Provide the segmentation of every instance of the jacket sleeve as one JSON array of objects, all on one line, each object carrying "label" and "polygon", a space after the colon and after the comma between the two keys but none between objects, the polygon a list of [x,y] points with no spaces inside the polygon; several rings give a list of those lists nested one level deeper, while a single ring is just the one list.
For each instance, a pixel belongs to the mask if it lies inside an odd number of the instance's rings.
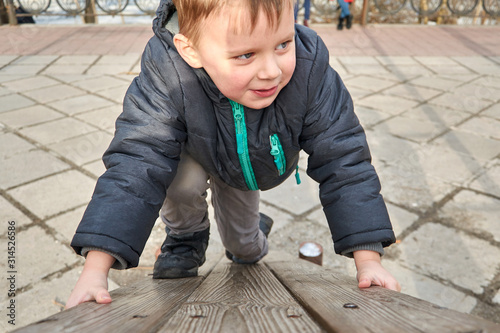
[{"label": "jacket sleeve", "polygon": [[339,76],[329,65],[329,56],[326,47],[318,36],[315,54],[307,85],[307,112],[301,137],[302,147],[309,156],[307,174],[320,184],[320,198],[331,232],[336,253],[340,254],[348,249],[355,248],[364,244],[380,243],[385,247],[396,241],[384,201],[380,193],[381,188],[378,177],[371,163],[371,158],[364,131],[354,112],[352,99]]},{"label": "jacket sleeve", "polygon": [[[182,94],[177,73],[163,45],[154,37],[148,44],[142,58],[140,75],[133,81],[126,94],[124,101],[123,112],[116,121],[116,132],[110,146],[102,158],[107,170],[98,180],[91,200],[77,229],[71,245],[79,255],[84,248],[98,248],[122,258],[127,262],[127,268],[137,266],[141,254],[157,217],[168,187],[176,173],[182,143],[186,138],[186,130],[180,114],[182,97],[170,98]],[[165,67],[169,69],[169,76],[164,74]]]}]

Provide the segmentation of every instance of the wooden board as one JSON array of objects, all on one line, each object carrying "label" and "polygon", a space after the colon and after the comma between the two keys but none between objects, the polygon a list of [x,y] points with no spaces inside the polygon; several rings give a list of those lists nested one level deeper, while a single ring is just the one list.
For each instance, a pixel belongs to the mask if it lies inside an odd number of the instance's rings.
[{"label": "wooden board", "polygon": [[128,332],[132,333],[153,332],[174,314],[177,310],[189,296],[200,285],[222,256],[211,258],[200,269],[199,276],[192,278],[156,280],[149,277],[129,286],[120,288],[110,293],[113,300],[111,304],[98,304],[94,302],[83,303],[73,308],[64,311],[13,332],[19,333],[46,332],[54,333],[61,332],[95,333],[104,332],[123,333]]},{"label": "wooden board", "polygon": [[287,262],[283,260],[284,256],[274,253],[265,259],[265,263],[281,282],[313,317],[329,332],[348,333],[365,332],[404,333],[419,332],[459,333],[468,332],[500,332],[500,325],[474,316],[443,308],[425,301],[404,294],[378,287],[371,287],[367,289],[358,289],[356,279],[342,275],[300,259]]},{"label": "wooden board", "polygon": [[263,264],[249,265],[239,265],[222,260],[214,270],[178,311],[158,332],[228,332],[235,333],[258,332],[324,332],[295,300]]}]

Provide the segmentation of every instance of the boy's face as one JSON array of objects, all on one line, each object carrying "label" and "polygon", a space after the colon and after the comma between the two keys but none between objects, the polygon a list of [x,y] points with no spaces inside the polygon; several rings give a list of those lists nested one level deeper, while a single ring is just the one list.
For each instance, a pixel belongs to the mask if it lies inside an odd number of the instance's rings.
[{"label": "boy's face", "polygon": [[204,23],[198,44],[195,48],[199,61],[200,66],[204,68],[223,95],[232,100],[250,108],[259,109],[269,106],[275,99],[282,88],[288,84],[295,69],[295,45],[294,36],[295,32],[293,10],[289,8],[284,10],[280,23],[270,24],[266,15],[260,11],[254,30],[250,32],[249,23],[240,27],[235,25],[241,25],[250,19],[243,17],[243,21],[233,19],[238,16],[235,8],[226,8],[218,14],[210,16]]}]

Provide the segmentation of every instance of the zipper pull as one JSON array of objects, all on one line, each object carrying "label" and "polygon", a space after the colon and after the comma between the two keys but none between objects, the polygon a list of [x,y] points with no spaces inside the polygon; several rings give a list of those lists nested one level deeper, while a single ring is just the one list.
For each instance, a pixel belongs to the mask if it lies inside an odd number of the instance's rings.
[{"label": "zipper pull", "polygon": [[296,171],[295,176],[297,185],[300,185],[301,183],[301,181],[299,173],[299,167],[297,164],[296,169]]},{"label": "zipper pull", "polygon": [[243,147],[243,134],[241,133],[241,129],[243,117],[243,113],[242,106],[239,104],[232,101],[230,101],[233,111],[233,116],[235,121],[236,127],[236,131],[237,151],[238,155],[242,155],[244,150]]},{"label": "zipper pull", "polygon": [[285,170],[282,169],[284,169],[283,162],[281,159],[281,153],[279,147],[279,143],[278,145],[279,140],[276,133],[275,135],[270,135],[270,141],[271,149],[270,153],[273,157],[278,171],[281,176],[283,174]]},{"label": "zipper pull", "polygon": [[236,102],[230,101],[231,106],[232,106],[234,121],[241,122],[243,115],[243,113],[242,106]]},{"label": "zipper pull", "polygon": [[275,136],[273,135],[270,136],[270,141],[271,149],[270,154],[275,157],[276,160],[277,156],[279,159],[279,149],[277,141]]}]

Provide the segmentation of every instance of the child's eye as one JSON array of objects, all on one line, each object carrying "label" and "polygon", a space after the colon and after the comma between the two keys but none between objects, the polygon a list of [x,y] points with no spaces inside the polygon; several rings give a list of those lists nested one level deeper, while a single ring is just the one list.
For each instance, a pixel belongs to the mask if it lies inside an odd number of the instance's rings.
[{"label": "child's eye", "polygon": [[284,42],[280,44],[279,44],[276,49],[280,50],[282,49],[286,49],[289,43],[290,42]]},{"label": "child's eye", "polygon": [[251,58],[253,54],[254,53],[246,53],[248,54],[244,54],[237,57],[237,59],[243,60],[247,60]]}]

